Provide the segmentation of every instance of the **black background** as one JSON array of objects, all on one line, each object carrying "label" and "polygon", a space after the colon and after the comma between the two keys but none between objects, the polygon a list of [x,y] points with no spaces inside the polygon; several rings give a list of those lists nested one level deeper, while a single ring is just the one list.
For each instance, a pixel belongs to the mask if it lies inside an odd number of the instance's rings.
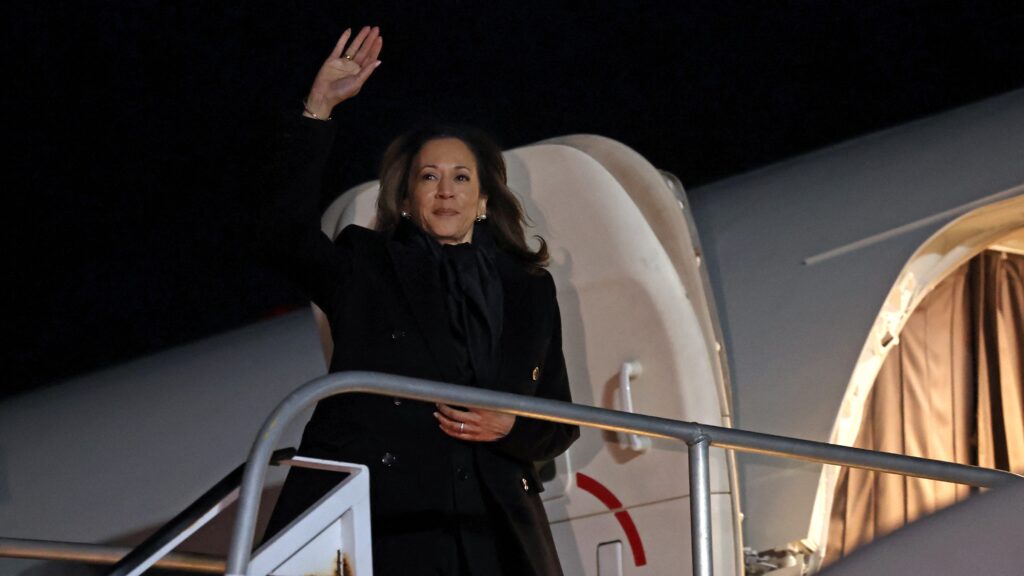
[{"label": "black background", "polygon": [[345,26],[380,24],[385,40],[381,66],[362,93],[334,114],[342,135],[328,184],[338,191],[373,178],[385,143],[413,123],[429,118],[475,124],[491,132],[506,149],[566,133],[597,133],[622,141],[692,187],[826,145],[1024,86],[1024,11],[1017,2],[830,1],[714,2],[325,2],[179,2],[142,0],[23,3],[9,6],[6,26],[8,195],[14,202],[8,213],[10,357],[0,397],[258,320],[304,303],[300,295],[261,266],[247,247],[254,198],[261,186],[259,157],[281,113],[295,114],[316,70]]}]

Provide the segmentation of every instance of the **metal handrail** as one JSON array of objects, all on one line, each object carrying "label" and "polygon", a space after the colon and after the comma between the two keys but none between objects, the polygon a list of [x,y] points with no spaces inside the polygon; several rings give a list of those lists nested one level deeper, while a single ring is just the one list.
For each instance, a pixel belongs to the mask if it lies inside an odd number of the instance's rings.
[{"label": "metal handrail", "polygon": [[[105,576],[130,576],[141,573],[179,544],[181,540],[196,530],[212,518],[221,508],[233,501],[233,493],[238,489],[245,462],[227,474],[218,482],[173,518],[155,531],[141,543],[115,563]],[[273,452],[268,461],[271,465],[294,456],[295,451],[292,447]]]},{"label": "metal handrail", "polygon": [[629,413],[553,400],[372,372],[340,372],[318,378],[300,387],[283,400],[268,417],[257,435],[244,472],[227,565],[227,576],[241,576],[247,570],[255,534],[256,515],[270,455],[284,429],[295,416],[321,399],[337,394],[359,392],[493,410],[531,418],[680,441],[689,445],[691,528],[693,575],[712,576],[709,446],[920,477],[984,487],[993,487],[1024,480],[1022,476],[1002,471],[797,439]]},{"label": "metal handrail", "polygon": [[[0,557],[58,561],[79,562],[89,564],[114,564],[131,552],[131,547],[70,542],[13,538],[0,538]],[[168,553],[152,566],[163,569],[212,574],[223,574],[225,570],[225,561],[222,557],[193,553]]]}]

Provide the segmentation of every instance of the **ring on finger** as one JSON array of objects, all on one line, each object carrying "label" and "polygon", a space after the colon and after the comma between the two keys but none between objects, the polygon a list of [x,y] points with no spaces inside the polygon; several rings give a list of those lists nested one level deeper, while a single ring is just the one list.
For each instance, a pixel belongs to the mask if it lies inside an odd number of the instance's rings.
[{"label": "ring on finger", "polygon": [[343,57],[345,60],[352,61],[354,57],[354,55],[349,54],[345,54]]},{"label": "ring on finger", "polygon": [[460,422],[460,426],[459,431],[460,433],[464,433],[465,422]]}]

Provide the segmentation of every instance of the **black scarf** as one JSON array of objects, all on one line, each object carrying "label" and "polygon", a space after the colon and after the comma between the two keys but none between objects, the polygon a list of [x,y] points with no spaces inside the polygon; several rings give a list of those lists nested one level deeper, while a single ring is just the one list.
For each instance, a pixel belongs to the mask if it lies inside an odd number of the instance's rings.
[{"label": "black scarf", "polygon": [[496,246],[485,221],[475,223],[472,243],[442,245],[412,223],[404,221],[402,227],[410,228],[408,238],[426,249],[437,264],[440,281],[445,294],[445,307],[454,343],[452,353],[455,357],[458,374],[458,383],[490,388],[496,388],[498,367],[500,361],[499,346],[503,323],[503,294],[501,281],[494,260]]}]

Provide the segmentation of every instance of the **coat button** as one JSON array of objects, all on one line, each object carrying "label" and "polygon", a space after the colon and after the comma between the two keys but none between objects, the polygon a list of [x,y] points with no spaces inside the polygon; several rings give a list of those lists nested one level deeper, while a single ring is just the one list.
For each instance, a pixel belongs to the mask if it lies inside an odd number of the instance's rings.
[{"label": "coat button", "polygon": [[397,461],[397,457],[389,452],[386,452],[383,456],[381,460],[382,464],[388,467],[394,465]]},{"label": "coat button", "polygon": [[456,477],[460,480],[464,481],[469,479],[469,475],[468,471],[461,467],[456,470]]},{"label": "coat button", "polygon": [[395,397],[397,398],[393,398],[393,402],[395,406],[398,406],[402,404],[402,399]]},{"label": "coat button", "polygon": [[540,373],[540,367],[538,366],[533,368],[531,376],[533,381],[537,381],[539,377]]},{"label": "coat button", "polygon": [[526,478],[525,477],[521,479],[521,480],[524,491],[528,492],[529,490],[529,484]]}]

